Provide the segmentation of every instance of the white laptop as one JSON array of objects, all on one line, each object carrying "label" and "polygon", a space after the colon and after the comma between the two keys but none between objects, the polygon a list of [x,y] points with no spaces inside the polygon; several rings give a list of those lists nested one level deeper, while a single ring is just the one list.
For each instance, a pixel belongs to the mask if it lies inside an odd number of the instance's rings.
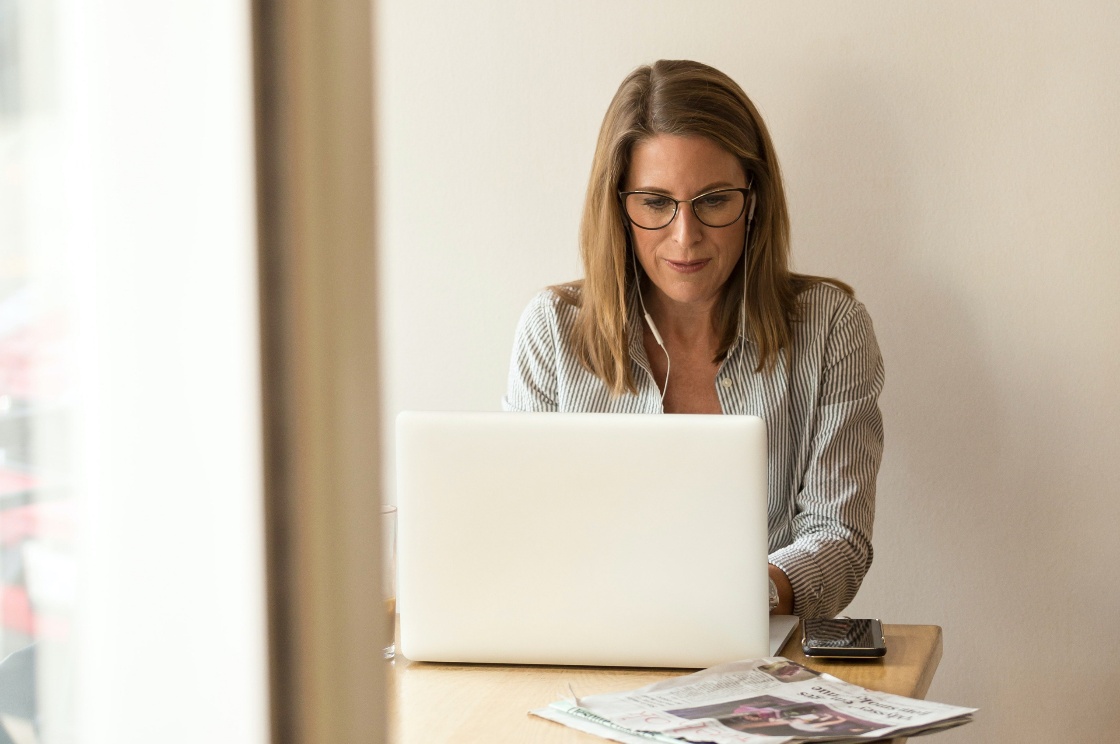
[{"label": "white laptop", "polygon": [[787,618],[771,632],[767,603],[766,434],[764,421],[750,416],[405,412],[397,419],[398,581],[401,653],[412,660],[497,663],[701,668],[732,660],[770,656],[791,634],[797,619]]}]

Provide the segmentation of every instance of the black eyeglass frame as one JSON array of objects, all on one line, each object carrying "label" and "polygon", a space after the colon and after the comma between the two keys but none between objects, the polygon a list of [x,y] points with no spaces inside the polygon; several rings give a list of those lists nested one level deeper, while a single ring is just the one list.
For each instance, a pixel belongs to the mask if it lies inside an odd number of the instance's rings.
[{"label": "black eyeglass frame", "polygon": [[[701,224],[711,228],[718,229],[731,226],[741,218],[746,211],[752,185],[748,183],[747,187],[720,188],[700,194],[690,199],[678,200],[664,193],[649,191],[617,191],[623,213],[628,222],[641,229],[651,231],[664,229],[673,223],[679,211],[680,204],[688,203],[692,209],[694,215]],[[664,225],[654,228],[645,227],[634,220],[629,213],[626,207],[626,198],[633,194],[646,194],[667,199],[674,202],[674,210],[672,216]],[[697,212],[695,206],[694,201],[713,195],[733,191],[743,193],[744,199],[740,211],[731,221],[721,225],[713,225],[704,221]]]}]

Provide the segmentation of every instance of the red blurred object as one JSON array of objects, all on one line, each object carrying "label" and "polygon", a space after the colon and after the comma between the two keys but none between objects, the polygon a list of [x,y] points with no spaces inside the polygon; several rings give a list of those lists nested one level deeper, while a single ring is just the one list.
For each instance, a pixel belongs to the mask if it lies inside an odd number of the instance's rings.
[{"label": "red blurred object", "polygon": [[0,613],[5,629],[11,630],[29,635],[36,635],[36,622],[28,594],[24,586],[5,586],[0,586]]},{"label": "red blurred object", "polygon": [[2,468],[0,468],[0,497],[12,494],[31,491],[37,484],[35,478],[30,474],[18,471]]}]

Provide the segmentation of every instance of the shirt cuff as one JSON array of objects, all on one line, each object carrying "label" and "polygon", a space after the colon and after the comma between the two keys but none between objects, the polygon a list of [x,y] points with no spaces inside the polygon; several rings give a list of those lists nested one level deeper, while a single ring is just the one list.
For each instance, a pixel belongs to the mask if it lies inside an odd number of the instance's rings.
[{"label": "shirt cuff", "polygon": [[824,594],[824,576],[812,552],[800,548],[793,544],[769,554],[768,561],[784,572],[789,580],[793,590],[793,615],[804,618],[813,618],[819,616],[820,603]]}]

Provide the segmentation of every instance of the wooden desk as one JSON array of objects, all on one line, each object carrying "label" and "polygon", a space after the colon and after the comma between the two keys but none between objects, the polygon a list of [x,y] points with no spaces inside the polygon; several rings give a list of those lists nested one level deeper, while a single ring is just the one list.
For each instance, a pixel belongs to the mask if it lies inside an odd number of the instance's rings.
[{"label": "wooden desk", "polygon": [[[387,683],[390,718],[390,741],[394,744],[426,744],[438,742],[594,743],[604,740],[531,715],[527,712],[569,695],[566,688],[569,682],[580,696],[633,689],[693,670],[445,664],[412,662],[399,656],[392,663]],[[800,651],[800,633],[795,633],[780,655],[866,688],[924,699],[942,655],[942,634],[939,626],[884,625],[889,652],[882,662],[845,662],[807,661]]]}]

